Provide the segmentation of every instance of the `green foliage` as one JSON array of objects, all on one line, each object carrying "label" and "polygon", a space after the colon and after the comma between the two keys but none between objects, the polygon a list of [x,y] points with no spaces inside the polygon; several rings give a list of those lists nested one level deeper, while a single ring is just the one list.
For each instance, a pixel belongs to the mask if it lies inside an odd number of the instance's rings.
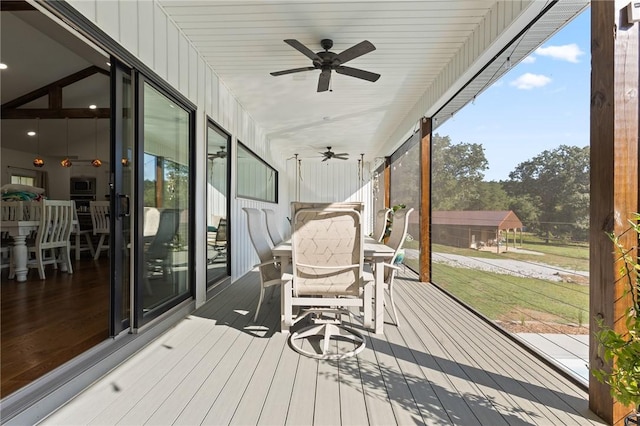
[{"label": "green foliage", "polygon": [[[595,335],[599,345],[599,350],[606,362],[611,365],[604,368],[592,369],[592,374],[600,381],[609,385],[612,397],[624,405],[631,405],[640,409],[640,307],[639,303],[640,281],[640,265],[637,260],[637,247],[626,248],[621,241],[621,236],[609,234],[616,250],[624,262],[619,272],[622,278],[615,283],[625,285],[624,294],[632,300],[630,306],[625,312],[625,332],[618,332],[605,325],[602,319],[597,320],[599,328]],[[640,215],[636,213],[630,222],[631,228],[626,232],[633,231],[640,237],[640,227],[639,223]]]},{"label": "green foliage", "polygon": [[503,189],[501,183],[497,182],[483,182],[478,183],[476,190],[477,190],[477,198],[468,200],[468,204],[465,210],[510,210],[510,203],[508,195]]},{"label": "green foliage", "polygon": [[[481,144],[466,143],[452,144],[448,136],[441,137],[437,132],[432,139],[432,202],[433,210],[470,210],[471,205],[481,199],[481,189],[484,177],[483,172],[488,169],[488,163],[484,154],[484,150]],[[485,188],[490,193],[496,188]]]},{"label": "green foliage", "polygon": [[[519,164],[509,176],[509,180],[504,182],[504,189],[520,206],[514,203],[513,210],[522,219],[530,215],[537,216],[537,221],[531,222],[525,219],[528,226],[545,235],[585,241],[587,239],[589,202],[589,146],[581,148],[573,146],[561,145],[553,150],[546,150],[534,158]],[[527,199],[538,209],[526,208]],[[521,211],[519,207],[523,207],[526,211]]]}]

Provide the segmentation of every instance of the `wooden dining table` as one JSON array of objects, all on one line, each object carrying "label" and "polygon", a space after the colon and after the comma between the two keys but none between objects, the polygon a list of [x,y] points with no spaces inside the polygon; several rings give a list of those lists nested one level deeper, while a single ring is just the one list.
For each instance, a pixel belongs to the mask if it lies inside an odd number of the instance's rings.
[{"label": "wooden dining table", "polygon": [[17,281],[22,282],[26,281],[27,274],[28,270],[27,265],[28,252],[26,242],[26,237],[38,229],[40,222],[39,220],[2,220],[1,225],[2,232],[7,232],[12,238],[13,242],[12,247],[12,261],[14,266],[15,278]]},{"label": "wooden dining table", "polygon": [[[26,280],[28,270],[27,266],[28,256],[28,251],[26,243],[26,238],[33,232],[37,231],[40,224],[40,220],[2,220],[0,225],[3,232],[7,232],[13,241],[12,246],[12,259],[16,281],[21,282],[27,281]],[[67,271],[65,262],[59,262],[61,272]],[[77,220],[73,220],[71,225],[77,225]]]},{"label": "wooden dining table", "polygon": [[[370,237],[365,237],[363,250],[365,260],[371,262],[374,267],[374,283],[373,314],[371,322],[365,321],[364,326],[378,334],[383,334],[384,314],[384,261],[392,258],[394,254],[394,250],[390,247],[378,242]],[[283,274],[288,270],[288,266],[291,262],[292,254],[291,240],[287,240],[275,246],[272,250],[272,255],[279,260],[281,270]],[[285,323],[282,313],[284,310],[284,293],[282,290],[281,295],[281,332],[285,333],[289,333],[289,325]]]}]

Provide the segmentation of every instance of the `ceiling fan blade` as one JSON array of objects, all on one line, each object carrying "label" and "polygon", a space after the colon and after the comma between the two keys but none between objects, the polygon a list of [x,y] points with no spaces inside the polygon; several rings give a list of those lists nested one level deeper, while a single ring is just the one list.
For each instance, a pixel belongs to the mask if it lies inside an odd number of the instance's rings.
[{"label": "ceiling fan blade", "polygon": [[318,83],[317,92],[323,92],[328,90],[329,88],[330,81],[331,77],[331,73],[330,69],[323,69],[319,77]]},{"label": "ceiling fan blade", "polygon": [[341,153],[337,154],[332,154],[335,156],[347,156],[350,154],[348,153]]},{"label": "ceiling fan blade", "polygon": [[301,67],[303,68],[298,68],[269,73],[273,76],[277,76],[294,73],[306,71],[314,70],[317,68],[313,67]]},{"label": "ceiling fan blade", "polygon": [[313,61],[317,61],[322,62],[322,59],[314,52],[297,40],[293,39],[285,39],[284,42],[288,44],[306,56]]},{"label": "ceiling fan blade", "polygon": [[334,69],[338,73],[358,78],[373,82],[377,81],[380,77],[380,74],[374,73],[360,69],[343,66],[340,66]]},{"label": "ceiling fan blade", "polygon": [[322,161],[321,159],[322,162],[326,161],[331,157],[325,157]]},{"label": "ceiling fan blade", "polygon": [[340,157],[336,155],[336,156],[333,157],[333,158],[341,160],[348,160],[348,158],[344,157]]},{"label": "ceiling fan blade", "polygon": [[341,64],[345,63],[358,57],[365,54],[375,50],[375,46],[369,41],[365,40],[357,44],[338,54],[335,59]]}]

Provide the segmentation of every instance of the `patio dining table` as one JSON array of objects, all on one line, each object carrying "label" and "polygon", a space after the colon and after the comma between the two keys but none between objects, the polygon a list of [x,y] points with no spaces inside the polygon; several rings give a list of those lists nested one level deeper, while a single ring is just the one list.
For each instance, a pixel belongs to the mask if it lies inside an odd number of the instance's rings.
[{"label": "patio dining table", "polygon": [[[387,259],[393,258],[394,250],[390,247],[378,242],[372,238],[368,236],[364,238],[364,258],[368,261],[372,262],[374,267],[374,296],[373,300],[374,310],[372,319],[372,323],[365,322],[364,326],[379,334],[383,333],[384,315],[384,269],[383,262]],[[281,271],[286,271],[288,266],[291,262],[292,254],[291,240],[287,240],[275,246],[272,250],[272,255],[278,259],[281,265]],[[284,323],[284,316],[281,316],[281,330],[284,334],[289,332],[289,325]],[[284,292],[281,292],[281,312],[283,312],[284,306]]]}]

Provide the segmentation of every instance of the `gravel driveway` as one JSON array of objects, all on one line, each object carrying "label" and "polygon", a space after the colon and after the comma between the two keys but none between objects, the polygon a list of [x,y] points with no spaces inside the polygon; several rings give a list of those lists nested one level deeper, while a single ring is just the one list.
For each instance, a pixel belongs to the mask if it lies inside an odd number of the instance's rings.
[{"label": "gravel driveway", "polygon": [[[534,278],[555,281],[564,281],[563,276],[571,275],[583,277],[589,277],[588,271],[580,271],[565,269],[536,262],[532,262],[507,259],[493,259],[473,257],[469,257],[452,254],[448,254],[433,252],[433,261],[439,263],[443,263],[451,266],[491,272],[529,278]],[[408,258],[418,258],[417,250],[408,249],[406,254]]]}]

